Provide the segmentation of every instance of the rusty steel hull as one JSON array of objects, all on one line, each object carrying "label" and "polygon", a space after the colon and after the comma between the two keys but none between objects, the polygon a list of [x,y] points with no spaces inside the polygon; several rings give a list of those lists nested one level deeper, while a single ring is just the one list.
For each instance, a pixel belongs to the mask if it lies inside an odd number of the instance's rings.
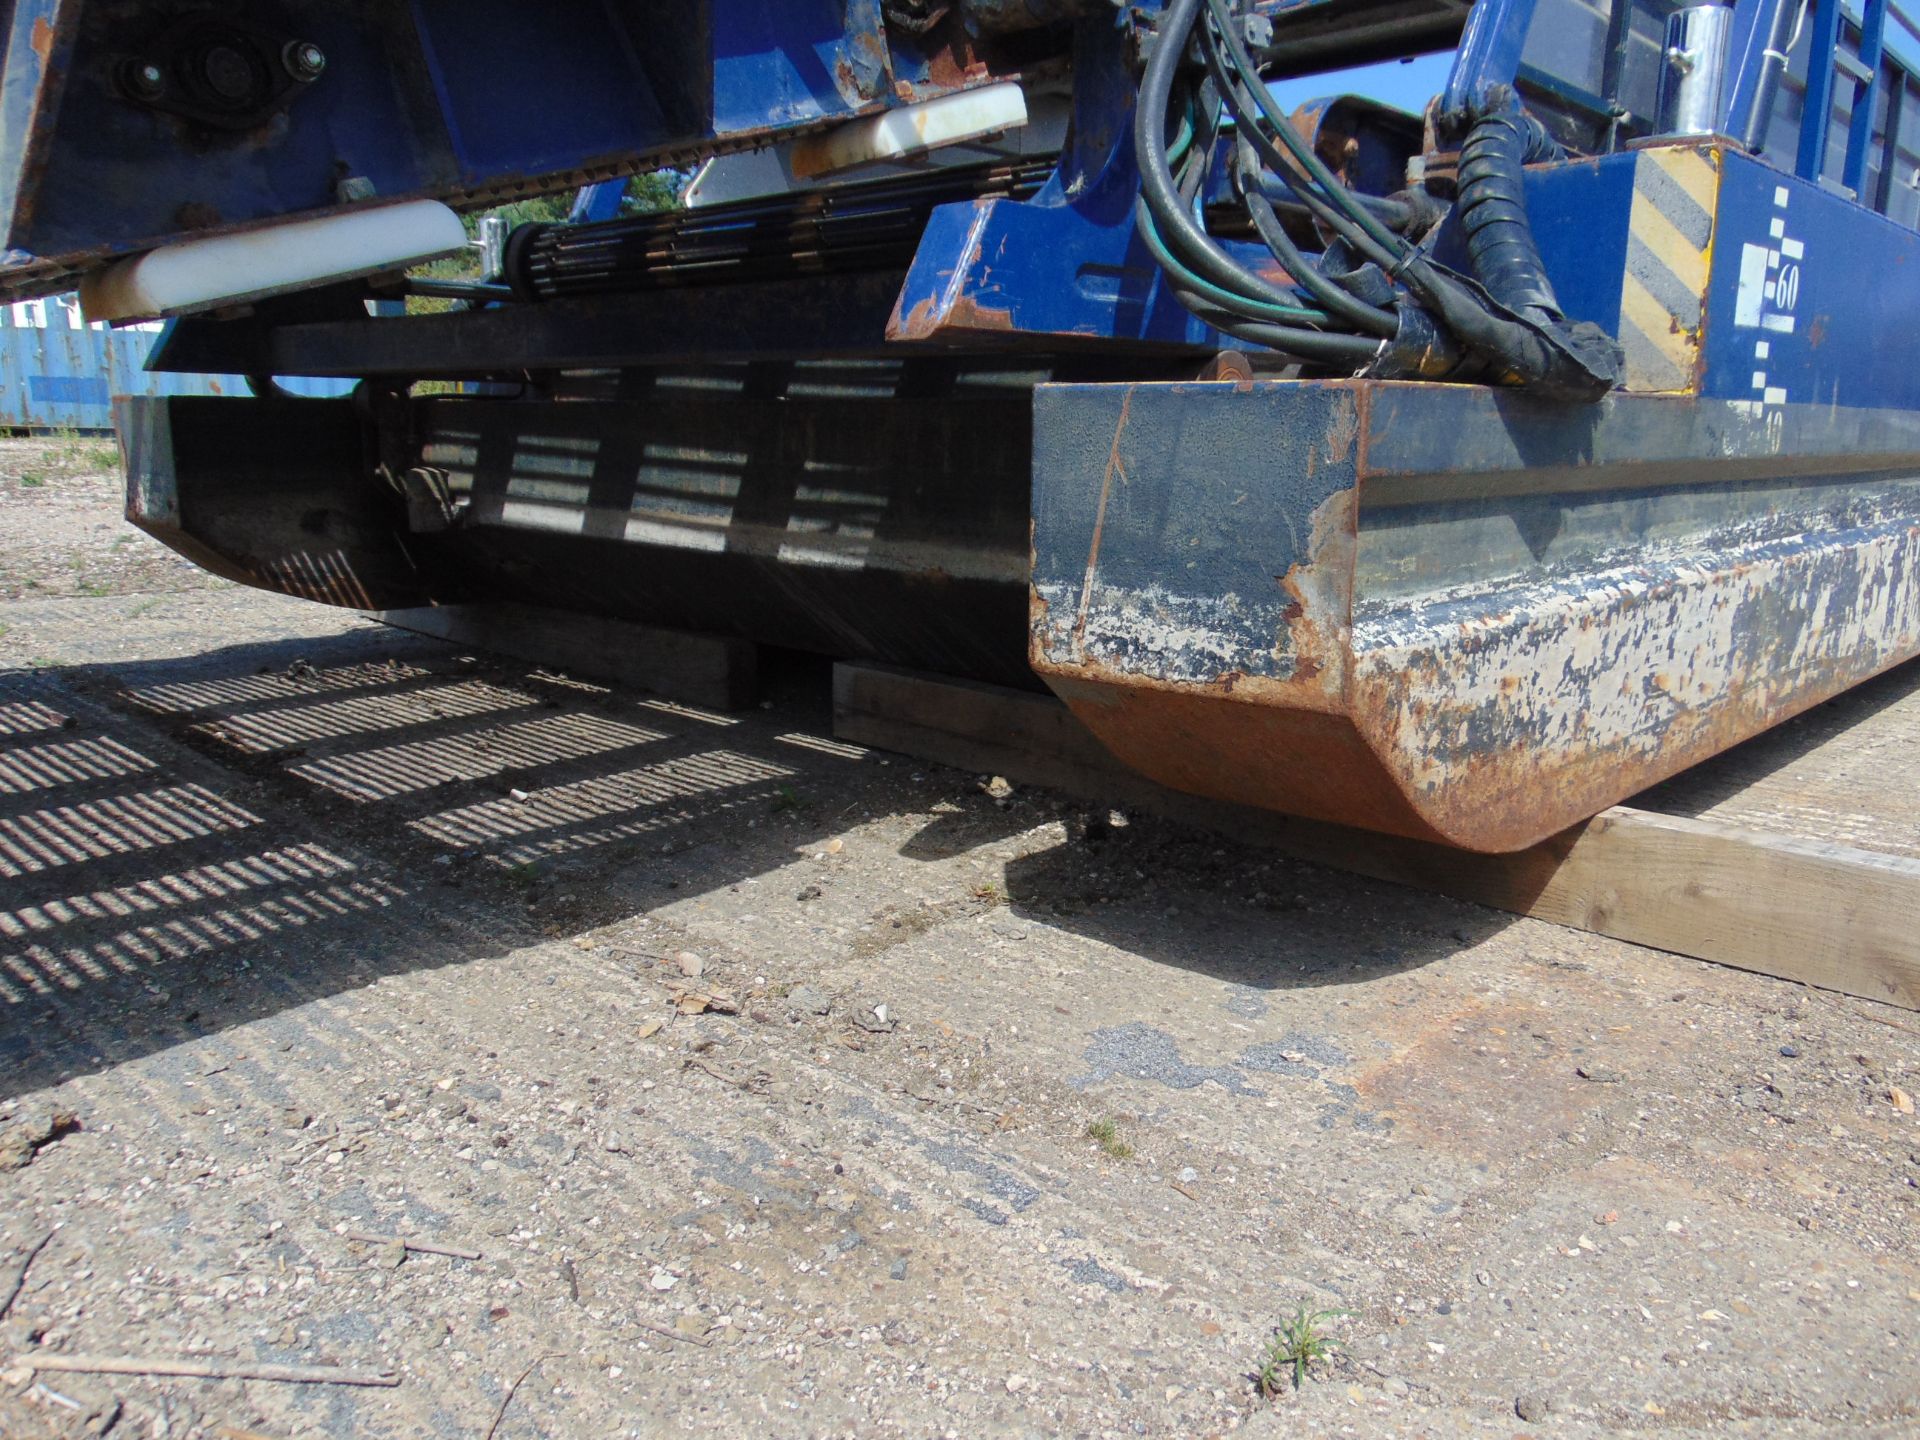
[{"label": "rusty steel hull", "polygon": [[1122,762],[1176,789],[1490,852],[1533,844],[1920,651],[1920,417],[1905,413],[1618,395],[1590,410],[1555,409],[1485,389],[1360,382],[1048,387],[1037,395],[1031,648],[1033,667]]}]

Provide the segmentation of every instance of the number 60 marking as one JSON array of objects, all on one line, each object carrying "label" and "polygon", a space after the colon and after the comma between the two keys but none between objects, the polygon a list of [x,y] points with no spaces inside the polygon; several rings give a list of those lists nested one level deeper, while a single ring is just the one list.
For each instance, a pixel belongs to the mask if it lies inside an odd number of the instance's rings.
[{"label": "number 60 marking", "polygon": [[1796,305],[1801,281],[1801,267],[1797,264],[1787,264],[1782,267],[1776,282],[1773,303],[1779,311],[1792,311]]}]

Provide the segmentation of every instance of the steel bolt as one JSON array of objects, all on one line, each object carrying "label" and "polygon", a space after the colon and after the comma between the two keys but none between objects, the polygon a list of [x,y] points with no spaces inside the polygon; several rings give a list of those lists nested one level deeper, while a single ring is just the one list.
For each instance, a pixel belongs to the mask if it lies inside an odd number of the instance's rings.
[{"label": "steel bolt", "polygon": [[284,53],[284,61],[287,69],[294,78],[304,81],[315,81],[324,73],[328,62],[325,52],[315,43],[304,41],[289,42]]},{"label": "steel bolt", "polygon": [[153,99],[161,95],[166,88],[164,71],[160,65],[152,61],[136,62],[125,71],[125,82],[129,90],[138,98]]}]

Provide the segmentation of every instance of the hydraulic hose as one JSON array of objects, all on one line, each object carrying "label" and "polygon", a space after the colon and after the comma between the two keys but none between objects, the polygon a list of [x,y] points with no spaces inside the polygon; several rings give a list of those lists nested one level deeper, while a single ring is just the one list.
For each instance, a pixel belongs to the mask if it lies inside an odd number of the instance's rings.
[{"label": "hydraulic hose", "polygon": [[1226,289],[1244,291],[1269,304],[1293,305],[1297,298],[1242,268],[1194,221],[1176,191],[1166,153],[1165,126],[1171,94],[1184,48],[1204,0],[1174,0],[1143,78],[1135,116],[1135,145],[1142,182],[1141,198],[1166,245],[1203,278]]},{"label": "hydraulic hose", "polygon": [[1762,151],[1781,79],[1788,67],[1789,54],[1797,37],[1799,21],[1804,19],[1806,10],[1805,0],[1765,0],[1753,32],[1765,34],[1760,66],[1747,111],[1741,123],[1738,137],[1746,151],[1757,154]]},{"label": "hydraulic hose", "polygon": [[1343,319],[1364,332],[1384,337],[1394,335],[1399,328],[1396,316],[1353,295],[1328,278],[1299,251],[1274,212],[1272,204],[1258,188],[1260,165],[1254,147],[1243,142],[1238,152],[1235,176],[1247,214],[1266,246],[1293,279],[1307,289],[1331,315]]},{"label": "hydraulic hose", "polygon": [[[1182,304],[1217,330],[1314,364],[1381,376],[1482,376],[1571,400],[1595,400],[1615,384],[1621,359],[1613,341],[1594,325],[1566,325],[1531,233],[1525,206],[1524,165],[1560,152],[1511,97],[1473,125],[1463,163],[1460,209],[1478,284],[1439,265],[1341,182],[1279,111],[1237,28],[1233,0],[1169,0],[1143,77],[1134,122],[1135,155],[1142,180],[1135,223]],[[1194,201],[1210,170],[1219,121],[1215,103],[1234,119],[1237,136],[1232,178],[1250,220],[1292,285],[1283,289],[1237,261],[1199,224]],[[1196,32],[1214,95],[1193,108],[1210,133],[1184,155],[1177,180],[1168,156],[1169,106]],[[1269,202],[1261,164],[1288,181],[1291,193],[1341,249],[1337,275],[1305,259]]]},{"label": "hydraulic hose", "polygon": [[1174,293],[1191,312],[1224,333],[1309,362],[1357,370],[1375,360],[1382,346],[1379,340],[1347,334],[1310,331],[1246,320],[1236,313],[1212,305],[1202,296],[1175,284]]},{"label": "hydraulic hose", "polygon": [[1524,165],[1565,157],[1563,152],[1536,119],[1514,106],[1484,115],[1473,124],[1460,153],[1458,211],[1474,273],[1497,301],[1526,318],[1548,325],[1564,317],[1535,241],[1525,202]]},{"label": "hydraulic hose", "polygon": [[1261,117],[1266,120],[1315,184],[1323,188],[1325,195],[1389,255],[1404,251],[1406,242],[1382,225],[1325,166],[1311,146],[1296,131],[1274,101],[1266,85],[1259,80],[1259,70],[1234,27],[1227,0],[1207,0],[1218,42],[1224,48],[1226,61],[1237,75],[1251,79],[1248,89]]}]

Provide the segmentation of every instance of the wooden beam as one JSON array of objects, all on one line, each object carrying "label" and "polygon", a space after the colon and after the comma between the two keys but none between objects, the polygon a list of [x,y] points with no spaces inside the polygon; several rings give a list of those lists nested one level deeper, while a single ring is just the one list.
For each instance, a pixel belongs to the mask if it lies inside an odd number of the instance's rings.
[{"label": "wooden beam", "polygon": [[401,629],[551,667],[584,677],[608,680],[714,710],[748,709],[757,699],[757,646],[745,640],[679,631],[571,613],[503,603],[422,608],[375,612],[373,617]]},{"label": "wooden beam", "polygon": [[1655,948],[1920,1010],[1920,859],[1620,806],[1523,853],[1491,856],[1207,801],[1164,789],[1122,768],[1053,696],[845,663],[834,670],[835,734],[844,740],[1139,808],[1320,863]]}]

